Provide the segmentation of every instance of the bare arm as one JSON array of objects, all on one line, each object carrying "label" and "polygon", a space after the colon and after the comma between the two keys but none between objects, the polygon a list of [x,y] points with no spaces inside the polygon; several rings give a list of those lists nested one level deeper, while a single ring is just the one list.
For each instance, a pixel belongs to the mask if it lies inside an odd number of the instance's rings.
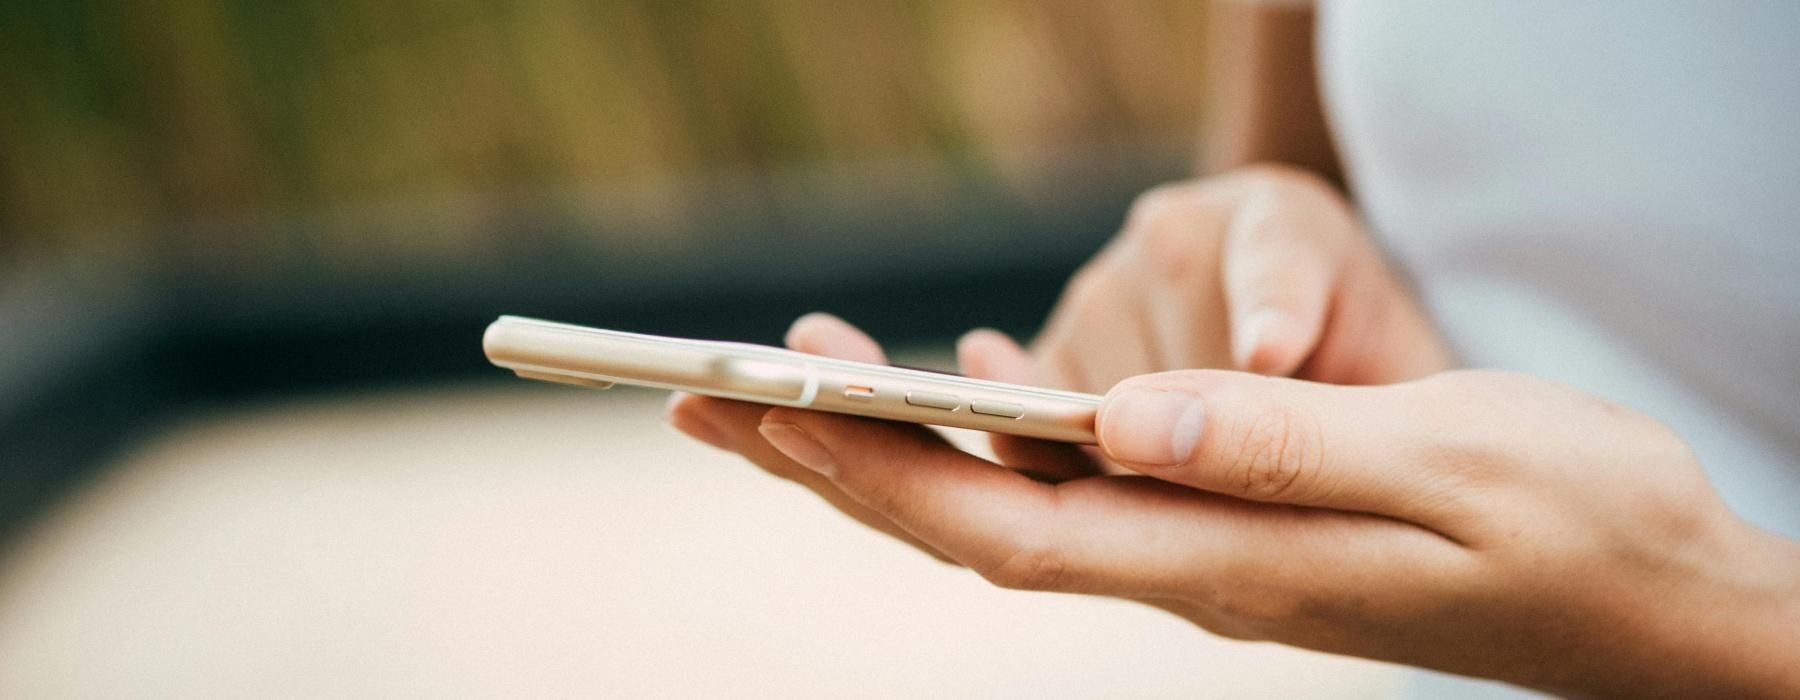
[{"label": "bare arm", "polygon": [[1242,0],[1221,0],[1215,4],[1211,24],[1210,44],[1214,47],[1208,84],[1212,92],[1212,109],[1202,143],[1200,171],[1209,175],[1254,163],[1282,163],[1309,170],[1342,187],[1341,172],[1322,107],[1315,68],[1314,33],[1315,9],[1307,3]]}]

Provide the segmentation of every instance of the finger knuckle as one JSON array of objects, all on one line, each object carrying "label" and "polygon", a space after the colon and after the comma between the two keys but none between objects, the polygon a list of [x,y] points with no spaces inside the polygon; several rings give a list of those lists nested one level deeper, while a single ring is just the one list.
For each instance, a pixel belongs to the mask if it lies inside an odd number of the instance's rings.
[{"label": "finger knuckle", "polygon": [[1217,267],[1218,227],[1200,212],[1170,209],[1164,215],[1144,221],[1133,229],[1134,251],[1145,264],[1140,267],[1153,275],[1155,281],[1166,284],[1183,284],[1196,279],[1210,279]]},{"label": "finger knuckle", "polygon": [[1066,285],[1061,306],[1067,309],[1077,310],[1087,308],[1097,302],[1107,282],[1109,267],[1102,261],[1097,260],[1086,265],[1077,271]]},{"label": "finger knuckle", "polygon": [[1136,230],[1159,221],[1165,221],[1175,215],[1186,199],[1186,187],[1177,183],[1156,186],[1138,195],[1130,205],[1126,218],[1126,230]]},{"label": "finger knuckle", "polygon": [[1301,487],[1314,483],[1321,468],[1323,456],[1318,441],[1317,428],[1291,412],[1279,409],[1267,409],[1252,416],[1229,453],[1227,461],[1227,482],[1235,491],[1234,495],[1257,500],[1282,500],[1294,498]]},{"label": "finger knuckle", "polygon": [[1217,269],[1216,243],[1209,241],[1195,229],[1199,222],[1170,222],[1148,229],[1142,240],[1143,254],[1149,262],[1148,269],[1154,276],[1152,280],[1164,284],[1185,285],[1194,280],[1213,279]]},{"label": "finger knuckle", "polygon": [[1005,589],[1040,591],[1056,590],[1065,578],[1067,565],[1065,557],[1056,549],[1040,544],[1029,544],[1015,549],[995,565],[978,569],[983,578],[997,586]]},{"label": "finger knuckle", "polygon": [[1287,194],[1325,194],[1335,196],[1336,190],[1328,181],[1312,171],[1290,165],[1279,163],[1266,162],[1247,166],[1241,171],[1248,188],[1266,193]]},{"label": "finger knuckle", "polygon": [[1196,209],[1201,203],[1191,185],[1171,184],[1156,187],[1142,194],[1134,201],[1127,216],[1125,228],[1129,236],[1154,240],[1171,237],[1189,238],[1183,233],[1188,229]]},{"label": "finger knuckle", "polygon": [[1697,461],[1692,448],[1682,435],[1672,427],[1643,414],[1630,412],[1633,419],[1638,422],[1641,444],[1649,457],[1660,463],[1667,463],[1677,461]]},{"label": "finger knuckle", "polygon": [[1659,539],[1666,542],[1687,541],[1705,537],[1718,524],[1717,517],[1724,512],[1691,447],[1674,428],[1642,414],[1609,405],[1611,411],[1625,419],[1622,432],[1630,436],[1623,441],[1630,445],[1630,452],[1621,452],[1621,469],[1640,473],[1653,468],[1657,478],[1646,480],[1644,488],[1636,489],[1620,500],[1632,511],[1631,522],[1642,523],[1657,530]]}]

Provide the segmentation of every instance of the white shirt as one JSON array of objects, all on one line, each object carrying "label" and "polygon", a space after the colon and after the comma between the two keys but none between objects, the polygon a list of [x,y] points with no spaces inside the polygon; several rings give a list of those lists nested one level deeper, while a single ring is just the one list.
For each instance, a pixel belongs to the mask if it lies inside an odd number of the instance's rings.
[{"label": "white shirt", "polygon": [[1744,519],[1800,539],[1800,1],[1660,2],[1333,0],[1320,9],[1319,59],[1326,107],[1354,194],[1369,225],[1408,272],[1452,343],[1470,366],[1511,369],[1558,380],[1658,417],[1689,440],[1727,504]]}]

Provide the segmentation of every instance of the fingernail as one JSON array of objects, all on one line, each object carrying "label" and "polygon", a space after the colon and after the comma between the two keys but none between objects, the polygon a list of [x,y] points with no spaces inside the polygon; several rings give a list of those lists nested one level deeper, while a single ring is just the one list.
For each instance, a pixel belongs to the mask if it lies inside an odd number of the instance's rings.
[{"label": "fingernail", "polygon": [[676,407],[687,394],[680,392],[674,392],[665,405],[665,425],[687,436],[717,448],[728,451],[732,449],[725,432],[695,411],[677,412]]},{"label": "fingernail", "polygon": [[837,464],[828,450],[820,443],[802,429],[793,423],[763,423],[758,430],[775,448],[794,461],[814,471],[829,477],[835,473]]},{"label": "fingernail", "polygon": [[1233,358],[1240,369],[1251,370],[1250,364],[1256,351],[1270,329],[1281,323],[1284,315],[1281,311],[1268,308],[1253,311],[1246,319],[1241,328],[1233,329]]},{"label": "fingernail", "polygon": [[1205,412],[1199,398],[1189,394],[1151,389],[1126,389],[1105,405],[1103,443],[1109,455],[1120,461],[1148,466],[1171,466],[1185,462],[1191,455],[1201,436],[1205,420]]}]

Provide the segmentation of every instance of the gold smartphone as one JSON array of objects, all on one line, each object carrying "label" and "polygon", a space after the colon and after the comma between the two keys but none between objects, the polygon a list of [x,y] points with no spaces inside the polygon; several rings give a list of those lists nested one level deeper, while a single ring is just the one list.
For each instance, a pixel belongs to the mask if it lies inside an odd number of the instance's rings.
[{"label": "gold smartphone", "polygon": [[601,388],[621,383],[760,403],[1086,444],[1095,444],[1094,425],[1099,396],[973,379],[952,374],[840,360],[755,344],[673,338],[598,329],[504,315],[487,327],[482,344],[489,361],[524,378]]}]

